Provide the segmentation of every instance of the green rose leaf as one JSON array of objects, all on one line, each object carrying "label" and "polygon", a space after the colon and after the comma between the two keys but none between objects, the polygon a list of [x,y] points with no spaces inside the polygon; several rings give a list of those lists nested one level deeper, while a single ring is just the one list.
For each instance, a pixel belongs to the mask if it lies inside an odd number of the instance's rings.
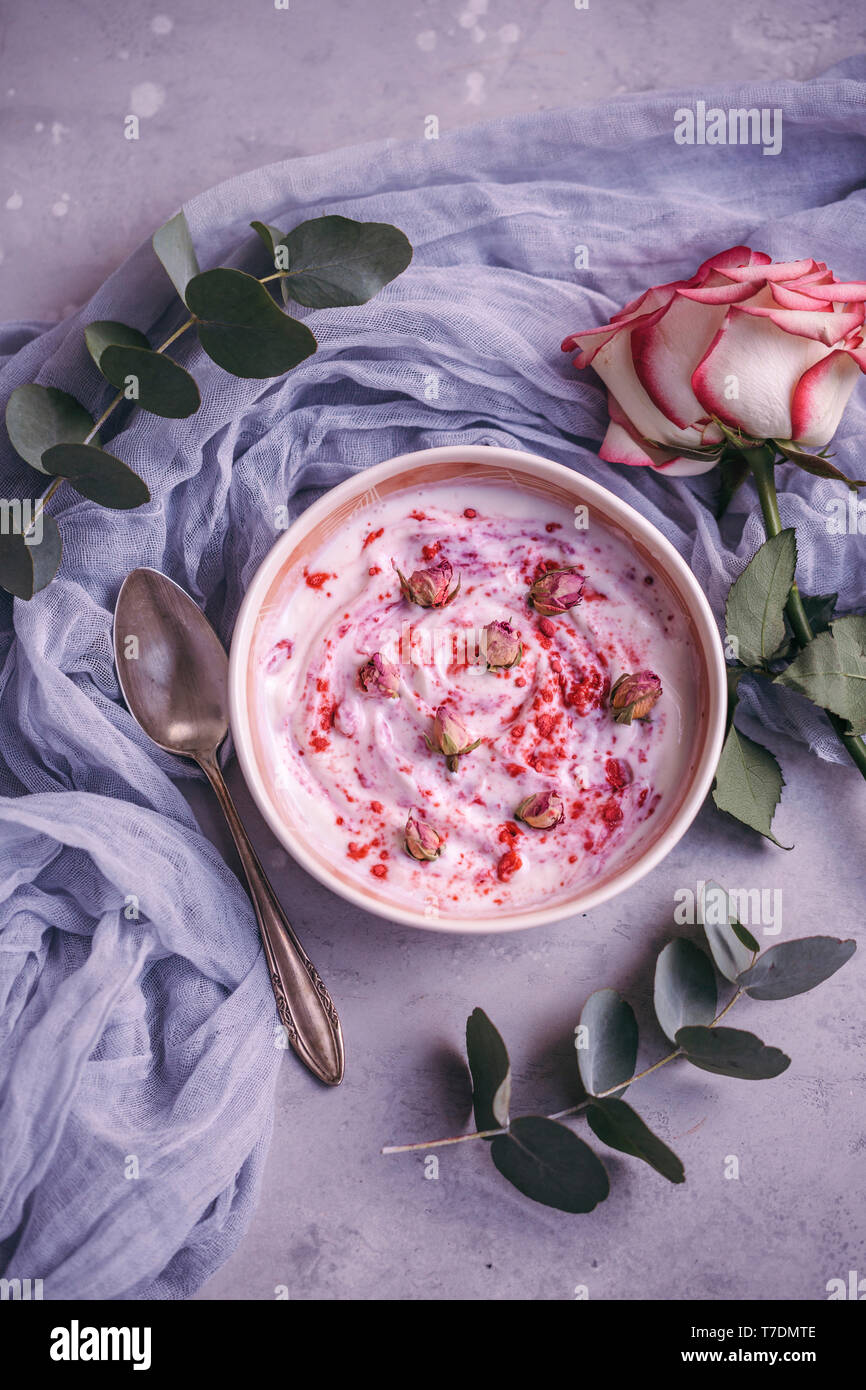
[{"label": "green rose leaf", "polygon": [[810,990],[831,976],[849,960],[856,949],[856,942],[851,939],[839,939],[827,936],[816,936],[781,943],[765,951],[753,966],[739,975],[738,983],[751,997],[761,1000],[775,1000],[787,998]]},{"label": "green rose leaf", "polygon": [[703,927],[714,962],[721,975],[732,983],[736,983],[741,973],[751,965],[754,953],[760,949],[751,934],[737,922],[726,890],[718,883],[710,882],[705,885],[703,901]]},{"label": "green rose leaf", "polygon": [[684,1166],[681,1161],[666,1144],[651,1131],[640,1116],[625,1102],[616,1098],[605,1098],[592,1103],[587,1110],[587,1121],[598,1138],[612,1148],[643,1160],[669,1181],[676,1184],[685,1182]]},{"label": "green rose leaf", "polygon": [[282,312],[259,281],[241,271],[225,268],[216,268],[196,276],[187,284],[187,305],[199,321],[198,334],[203,350],[222,368],[241,378],[266,378],[284,374],[316,350],[316,339],[306,325]]},{"label": "green rose leaf", "polygon": [[5,419],[10,440],[17,453],[35,469],[46,473],[41,460],[45,451],[56,444],[81,442],[90,432],[94,423],[90,415],[72,395],[58,389],[31,384],[18,387],[12,392],[7,405]]},{"label": "green rose leaf", "polygon": [[[801,593],[801,600],[808,622],[814,634],[827,631],[833,618],[838,600],[838,593],[826,595],[810,596]],[[774,660],[791,660],[799,652],[799,646],[786,611],[785,620],[786,638],[774,655]]]},{"label": "green rose leaf", "polygon": [[130,509],[150,500],[150,492],[143,480],[121,460],[96,446],[79,444],[58,444],[47,450],[43,457],[44,470],[48,473],[65,478],[83,496],[106,507],[116,509]]},{"label": "green rose leaf", "polygon": [[726,678],[728,702],[726,721],[726,731],[730,729],[739,701],[739,686],[743,677],[749,674],[746,668],[742,666],[726,665]]},{"label": "green rose leaf", "polygon": [[41,539],[37,541],[28,544],[21,532],[8,532],[0,535],[0,586],[18,598],[29,600],[34,594],[47,586],[58,570],[62,555],[62,540],[56,520],[44,510],[41,514]]},{"label": "green rose leaf", "polygon": [[770,751],[738,731],[732,723],[729,729],[718,765],[712,795],[717,807],[763,835],[781,848],[785,849],[771,832],[772,820],[785,783],[778,762]]},{"label": "green rose leaf", "polygon": [[[268,251],[270,268],[277,271],[275,256],[276,247],[284,240],[285,233],[271,224],[267,224],[260,221],[253,221],[250,225],[260,238]],[[282,278],[275,283],[279,285],[283,303],[288,306],[290,299],[286,278]]]},{"label": "green rose leaf", "polygon": [[710,959],[692,942],[684,938],[677,938],[668,943],[661,952],[657,960],[654,983],[654,1007],[659,1024],[668,1038],[674,1041],[678,1031],[685,1026],[709,1023],[715,1015],[717,998],[716,979]]},{"label": "green rose leaf", "polygon": [[767,1046],[753,1034],[745,1031],[723,1027],[711,1028],[699,1026],[687,1026],[678,1031],[675,1041],[692,1064],[706,1071],[746,1079],[767,1079],[780,1075],[790,1064],[790,1058],[776,1048]]},{"label": "green rose leaf", "polygon": [[[716,464],[722,456],[722,445],[700,446],[691,447],[677,445],[677,456],[704,462],[708,464]],[[643,435],[644,442],[654,449],[664,451],[672,446]]]},{"label": "green rose leaf", "polygon": [[801,594],[801,598],[806,615],[812,629],[816,633],[827,630],[832,622],[838,600],[838,592],[833,594],[812,596]]},{"label": "green rose leaf", "polygon": [[511,1089],[511,1073],[508,1053],[500,1034],[482,1009],[476,1008],[467,1020],[466,1033],[467,1054],[473,1083],[473,1100],[476,1125],[481,1132],[508,1126]]},{"label": "green rose leaf", "polygon": [[508,1134],[494,1138],[491,1145],[491,1155],[498,1171],[526,1196],[539,1203],[570,1213],[587,1213],[609,1195],[609,1181],[604,1166],[589,1146],[564,1125],[541,1116],[528,1116],[514,1120]]},{"label": "green rose leaf", "polygon": [[578,1035],[577,1058],[582,1084],[589,1095],[596,1095],[610,1090],[629,1080],[634,1073],[638,1044],[638,1029],[633,1009],[614,989],[606,988],[597,991],[590,996],[581,1013]]},{"label": "green rose leaf", "polygon": [[412,258],[412,247],[405,235],[391,224],[360,222],[335,215],[308,220],[282,238],[287,254],[285,286],[290,297],[308,308],[326,308],[364,304],[407,268]]},{"label": "green rose leaf", "polygon": [[796,447],[793,443],[774,441],[778,449],[786,459],[812,475],[843,482],[853,491],[866,485],[864,480],[851,479],[822,455],[813,455]]},{"label": "green rose leaf", "polygon": [[748,666],[762,665],[769,661],[785,639],[786,634],[784,609],[794,578],[797,557],[795,531],[789,528],[765,542],[756,553],[730,589],[726,607],[726,625],[728,638],[737,640],[739,660]]},{"label": "green rose leaf", "polygon": [[776,677],[776,682],[805,695],[817,705],[847,720],[855,734],[866,734],[866,615],[852,615],[835,619],[831,624],[829,632],[820,633],[800,653],[790,665]]},{"label": "green rose leaf", "polygon": [[168,274],[181,298],[185,299],[187,286],[190,280],[199,274],[199,267],[188,225],[182,210],[153,234],[152,243],[154,251]]},{"label": "green rose leaf", "polygon": [[200,404],[198,387],[192,376],[172,360],[151,350],[147,338],[136,329],[113,321],[98,321],[85,328],[85,338],[92,357],[108,381],[145,409],[164,418],[186,418],[197,410]]}]

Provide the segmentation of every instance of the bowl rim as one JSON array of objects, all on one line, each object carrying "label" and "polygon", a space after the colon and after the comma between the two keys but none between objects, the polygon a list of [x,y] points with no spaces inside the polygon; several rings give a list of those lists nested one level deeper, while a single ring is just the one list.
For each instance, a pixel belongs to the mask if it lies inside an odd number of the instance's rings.
[{"label": "bowl rim", "polygon": [[[702,806],[712,782],[724,740],[727,706],[727,680],[723,647],[710,605],[690,567],[658,528],[616,494],[576,470],[526,451],[497,446],[454,444],[408,452],[360,470],[333,487],[301,513],[271,547],[252,578],[240,607],[231,640],[228,677],[230,721],[235,750],[248,788],[262,816],[281,845],[306,872],[349,904],[397,924],[433,931],[476,935],[524,930],[584,914],[630,888],[657,866],[684,836]],[[664,569],[678,580],[678,595],[692,620],[699,641],[698,658],[704,662],[708,691],[708,731],[686,795],[662,835],[631,864],[599,885],[549,906],[517,911],[507,922],[498,923],[478,917],[428,917],[404,905],[384,903],[357,885],[333,878],[278,813],[256,764],[246,695],[249,657],[262,599],[272,579],[300,536],[312,529],[335,509],[406,468],[463,460],[498,467],[517,465],[535,476],[569,484],[582,494],[574,500],[596,505],[606,517],[643,542],[655,556],[661,555]]]}]

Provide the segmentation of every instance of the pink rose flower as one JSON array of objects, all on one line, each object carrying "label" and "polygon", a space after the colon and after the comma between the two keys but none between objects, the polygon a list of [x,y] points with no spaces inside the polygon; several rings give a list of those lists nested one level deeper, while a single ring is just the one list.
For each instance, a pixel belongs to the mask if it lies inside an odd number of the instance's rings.
[{"label": "pink rose flower", "polygon": [[775,264],[768,255],[739,246],[715,255],[702,264],[692,278],[652,288],[614,315],[608,325],[570,335],[562,344],[563,351],[577,350],[576,367],[592,366],[607,386],[610,423],[599,454],[604,461],[651,466],[678,477],[706,472],[717,460],[724,436],[715,419],[755,440],[772,440],[820,449],[833,437],[860,370],[866,372],[866,282],[840,283],[825,265],[812,259]]},{"label": "pink rose flower", "polygon": [[438,608],[447,606],[452,602],[460,588],[460,581],[452,588],[450,587],[453,574],[452,566],[445,558],[426,569],[414,571],[407,579],[392,560],[392,564],[398,576],[403,597],[416,605],[427,608]]},{"label": "pink rose flower", "polygon": [[558,616],[574,607],[582,601],[582,595],[586,580],[574,565],[566,568],[549,570],[532,584],[528,596],[530,602],[538,613],[546,617]]}]

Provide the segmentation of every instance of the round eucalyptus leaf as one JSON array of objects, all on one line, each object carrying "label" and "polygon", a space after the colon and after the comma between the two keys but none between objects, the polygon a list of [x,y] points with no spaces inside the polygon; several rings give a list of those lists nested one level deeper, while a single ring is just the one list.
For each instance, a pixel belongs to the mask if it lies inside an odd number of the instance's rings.
[{"label": "round eucalyptus leaf", "polygon": [[34,468],[42,472],[47,472],[42,463],[44,451],[57,444],[79,442],[91,432],[94,423],[90,415],[72,395],[58,389],[34,384],[28,384],[17,388],[12,392],[7,405],[5,419],[10,440],[17,453]]},{"label": "round eucalyptus leaf", "polygon": [[668,1038],[674,1042],[678,1031],[688,1025],[702,1025],[710,1023],[715,1015],[717,992],[715,976],[711,962],[705,954],[687,938],[677,938],[666,945],[658,957],[654,983],[654,1007],[659,1024]]},{"label": "round eucalyptus leaf", "polygon": [[118,321],[95,321],[85,327],[84,331],[87,348],[97,367],[101,367],[101,357],[107,346],[118,345],[148,349],[150,345],[146,336],[138,330]]},{"label": "round eucalyptus leaf", "polygon": [[500,1034],[482,1009],[476,1008],[467,1020],[466,1033],[467,1054],[473,1083],[473,1100],[476,1125],[482,1131],[506,1127],[508,1123],[511,1087],[511,1073],[508,1053]]},{"label": "round eucalyptus leaf", "polygon": [[589,997],[581,1014],[577,1038],[577,1057],[582,1084],[589,1095],[596,1095],[610,1090],[629,1080],[634,1073],[638,1044],[638,1028],[632,1008],[614,989],[606,988],[597,991]]},{"label": "round eucalyptus leaf", "polygon": [[526,1196],[542,1204],[571,1213],[587,1213],[608,1196],[609,1182],[605,1168],[592,1149],[566,1126],[542,1116],[528,1116],[514,1120],[508,1134],[496,1137],[491,1144],[491,1156],[499,1172]]},{"label": "round eucalyptus leaf", "polygon": [[109,453],[92,445],[72,444],[59,444],[49,449],[43,457],[45,471],[64,478],[83,496],[106,507],[114,509],[130,509],[150,500],[150,492],[143,480],[122,461]]},{"label": "round eucalyptus leaf", "polygon": [[152,243],[155,252],[172,281],[179,295],[184,299],[187,283],[199,273],[199,267],[185,215],[182,210],[153,234]]},{"label": "round eucalyptus leaf", "polygon": [[[275,259],[275,250],[277,245],[283,241],[285,234],[275,226],[258,221],[253,221],[250,225],[260,238],[268,251],[270,268],[274,270],[278,269]],[[288,306],[290,299],[286,279],[282,278],[278,281],[272,282],[272,285],[279,285],[281,295],[284,305]]]},{"label": "round eucalyptus leaf", "polygon": [[204,351],[222,368],[241,378],[264,378],[282,375],[317,350],[316,339],[306,325],[282,312],[259,281],[241,271],[227,268],[217,268],[195,276],[187,286],[187,304],[198,320],[198,336]]},{"label": "round eucalyptus leaf", "polygon": [[691,1063],[704,1070],[717,1074],[747,1079],[770,1079],[782,1073],[790,1064],[790,1058],[778,1049],[764,1044],[758,1037],[746,1031],[723,1027],[685,1026],[678,1031],[675,1040]]},{"label": "round eucalyptus leaf", "polygon": [[366,302],[407,268],[412,258],[412,247],[405,235],[391,224],[358,222],[335,214],[305,221],[282,239],[288,253],[286,287],[291,298],[306,307],[319,308],[358,305]]},{"label": "round eucalyptus leaf", "polygon": [[10,593],[28,601],[34,594],[48,585],[58,569],[62,558],[62,540],[55,518],[43,510],[28,540],[21,531],[7,531],[0,534],[0,585]]},{"label": "round eucalyptus leaf", "polygon": [[109,381],[144,409],[165,418],[185,418],[195,413],[201,404],[198,387],[192,376],[170,358],[146,348],[135,346],[108,345],[102,352],[100,368]]},{"label": "round eucalyptus leaf", "polygon": [[[705,885],[703,899],[703,927],[712,956],[718,970],[730,982],[735,983],[741,972],[748,968],[758,947],[756,942],[751,948],[736,929],[739,925],[726,890],[718,883],[710,882]],[[755,940],[747,933],[749,940]]]},{"label": "round eucalyptus leaf", "polygon": [[734,933],[738,940],[753,954],[759,953],[760,948],[759,944],[755,938],[742,923],[736,921],[731,924]]},{"label": "round eucalyptus leaf", "polygon": [[586,1119],[597,1137],[612,1148],[643,1160],[671,1182],[677,1184],[685,1181],[684,1167],[681,1161],[666,1144],[651,1131],[640,1116],[625,1102],[616,1098],[606,1098],[589,1105]]},{"label": "round eucalyptus leaf", "polygon": [[250,224],[251,228],[256,232],[272,257],[276,246],[283,240],[284,234],[281,230],[272,225],[255,219]]},{"label": "round eucalyptus leaf", "polygon": [[760,1000],[776,1000],[790,997],[810,990],[831,976],[851,958],[856,948],[854,939],[839,939],[827,936],[817,936],[782,942],[766,950],[752,966],[739,976],[738,983],[753,998]]}]

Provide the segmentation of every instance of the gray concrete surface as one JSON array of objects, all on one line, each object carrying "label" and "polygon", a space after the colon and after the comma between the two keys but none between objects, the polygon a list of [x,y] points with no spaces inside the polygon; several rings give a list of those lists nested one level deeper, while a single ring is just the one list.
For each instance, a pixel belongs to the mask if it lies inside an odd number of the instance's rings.
[{"label": "gray concrete surface", "polygon": [[[613,94],[725,79],[807,77],[866,46],[866,11],[854,0],[818,8],[808,0],[591,0],[580,11],[573,0],[292,0],[279,10],[271,0],[113,0],[100,6],[85,0],[44,0],[39,5],[5,4],[0,17],[0,315],[53,320],[84,301],[121,259],[185,199],[235,173],[272,161],[379,138],[410,138],[421,134],[425,115],[437,114],[442,131],[491,117],[567,105]],[[139,140],[125,139],[125,119],[138,116]]]}]

